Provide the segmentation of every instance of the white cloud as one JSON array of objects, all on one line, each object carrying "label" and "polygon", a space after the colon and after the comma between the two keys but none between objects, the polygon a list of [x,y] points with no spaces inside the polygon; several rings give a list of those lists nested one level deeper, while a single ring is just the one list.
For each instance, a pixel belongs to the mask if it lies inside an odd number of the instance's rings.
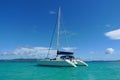
[{"label": "white cloud", "polygon": [[90,54],[94,54],[95,52],[94,51],[90,51]]},{"label": "white cloud", "polygon": [[61,31],[61,35],[65,35],[71,37],[69,36],[74,36],[78,33],[71,32],[66,30],[62,30],[64,31]]},{"label": "white cloud", "polygon": [[[48,52],[48,48],[44,47],[36,47],[30,48],[23,47],[19,48],[14,50],[15,51],[9,52],[3,52],[4,57],[6,54],[6,56],[10,55],[19,56],[23,58],[28,58],[26,57],[33,58],[45,58],[47,56]],[[56,54],[56,50],[51,49],[49,55],[49,57],[54,57]]]},{"label": "white cloud", "polygon": [[106,54],[113,54],[115,50],[112,48],[107,48],[105,51]]},{"label": "white cloud", "polygon": [[48,13],[52,14],[56,14],[56,12],[55,11],[51,11]]},{"label": "white cloud", "polygon": [[77,48],[73,47],[63,47],[62,49],[66,51],[68,51],[72,52]]},{"label": "white cloud", "polygon": [[112,26],[108,24],[104,25],[107,27],[111,27]]},{"label": "white cloud", "polygon": [[4,53],[0,53],[1,56],[7,55],[11,55],[7,52],[2,52]]},{"label": "white cloud", "polygon": [[105,36],[109,37],[111,39],[116,40],[120,40],[120,29],[116,29],[118,30],[115,30],[105,33]]}]

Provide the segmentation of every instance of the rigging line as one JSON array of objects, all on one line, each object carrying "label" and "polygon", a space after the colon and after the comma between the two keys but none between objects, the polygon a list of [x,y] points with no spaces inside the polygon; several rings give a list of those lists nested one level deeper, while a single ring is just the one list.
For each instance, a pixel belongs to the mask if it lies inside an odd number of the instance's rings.
[{"label": "rigging line", "polygon": [[[69,44],[70,40],[69,36],[69,32],[66,26],[66,22],[64,14],[63,14],[59,16],[61,16],[61,31],[62,29],[61,35],[65,35],[63,37],[64,40],[65,38],[64,42],[61,43],[65,45],[62,46],[65,47],[66,46],[67,47],[71,46]],[[66,44],[64,44],[64,43],[65,43]]]},{"label": "rigging line", "polygon": [[65,41],[66,45],[65,46],[69,47],[68,43],[69,43],[68,39],[69,41],[69,37],[68,38],[67,33],[69,35],[69,33],[65,27],[65,23],[63,17],[64,19],[64,15],[62,15],[61,20],[61,25],[63,30],[63,34],[61,34],[65,36],[64,39],[65,37]]},{"label": "rigging line", "polygon": [[56,29],[56,26],[57,22],[56,22],[52,33],[52,37],[51,38],[49,47],[47,57],[47,59],[50,53],[50,51],[52,44],[55,33]]}]

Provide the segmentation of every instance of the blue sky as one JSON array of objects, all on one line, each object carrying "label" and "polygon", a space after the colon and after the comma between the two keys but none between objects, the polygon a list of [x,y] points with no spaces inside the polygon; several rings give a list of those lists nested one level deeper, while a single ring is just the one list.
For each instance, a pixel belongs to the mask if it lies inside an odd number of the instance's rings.
[{"label": "blue sky", "polygon": [[[53,30],[54,27],[57,21],[57,15],[58,7],[61,6],[61,13],[62,11],[61,20],[61,33],[62,31],[60,42],[60,47],[66,49],[75,49],[75,55],[84,59],[105,59],[103,60],[110,59],[120,59],[120,29],[120,0],[4,0],[0,1],[0,54],[16,52],[19,48],[30,48],[34,49],[35,47],[39,47],[39,49],[48,48],[49,46],[50,40]],[[10,58],[10,57],[14,58],[16,56],[5,55],[1,55],[0,58]],[[56,48],[54,43],[52,48]],[[65,32],[66,33],[67,41],[65,38]],[[105,53],[107,50],[108,54]]]}]

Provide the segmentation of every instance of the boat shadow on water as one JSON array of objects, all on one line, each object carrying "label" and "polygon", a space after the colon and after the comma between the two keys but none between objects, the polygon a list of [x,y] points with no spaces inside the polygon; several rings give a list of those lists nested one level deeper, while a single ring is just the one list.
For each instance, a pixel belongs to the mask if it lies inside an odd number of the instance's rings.
[{"label": "boat shadow on water", "polygon": [[71,66],[59,66],[55,65],[57,66],[45,65],[40,65],[38,64],[33,66],[38,67],[43,67],[56,68],[67,68],[65,67],[69,68],[67,67],[71,68],[69,67],[74,68]]}]

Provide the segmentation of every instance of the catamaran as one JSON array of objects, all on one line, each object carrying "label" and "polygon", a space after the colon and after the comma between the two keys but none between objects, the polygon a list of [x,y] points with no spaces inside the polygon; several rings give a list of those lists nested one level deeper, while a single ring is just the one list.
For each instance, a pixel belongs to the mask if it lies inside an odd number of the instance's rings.
[{"label": "catamaran", "polygon": [[74,53],[73,52],[69,52],[61,51],[59,49],[59,44],[60,30],[60,22],[61,10],[59,7],[58,13],[58,17],[57,32],[57,48],[56,57],[53,59],[48,58],[48,57],[44,59],[40,60],[39,61],[38,65],[43,66],[50,66],[65,67],[71,67],[84,66],[88,66],[88,64],[83,61],[79,59],[77,59],[74,57]]}]

